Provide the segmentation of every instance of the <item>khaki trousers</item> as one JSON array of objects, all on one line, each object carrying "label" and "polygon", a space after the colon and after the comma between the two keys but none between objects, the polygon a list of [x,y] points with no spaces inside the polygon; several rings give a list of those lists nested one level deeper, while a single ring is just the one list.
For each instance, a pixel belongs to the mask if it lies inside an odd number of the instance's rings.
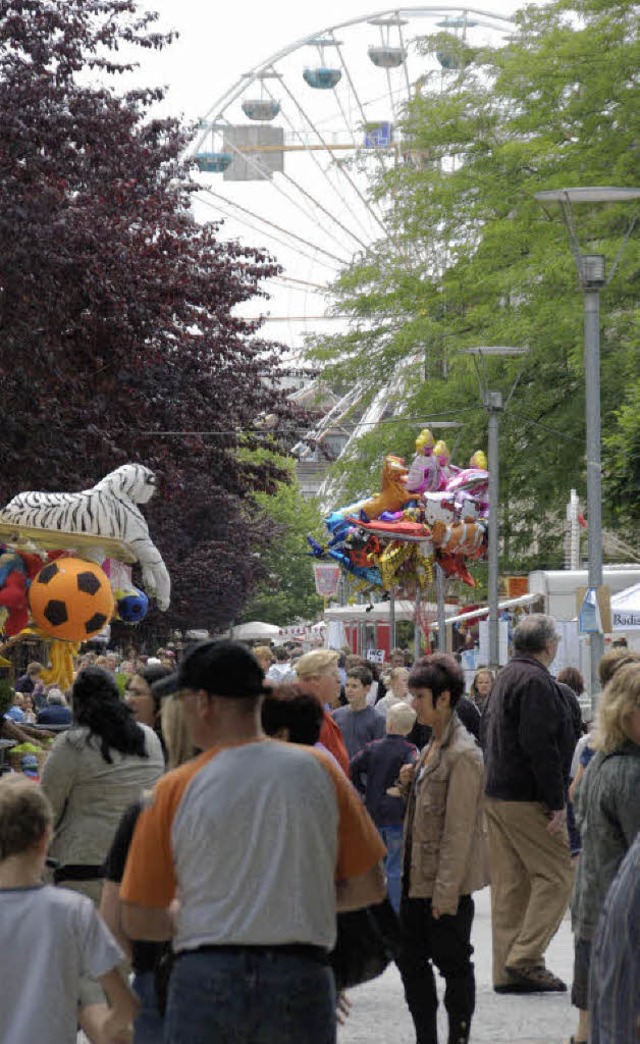
[{"label": "khaki trousers", "polygon": [[493,960],[493,985],[505,985],[510,981],[505,972],[505,966],[529,967],[544,964],[544,954],[564,915],[572,893],[574,872],[565,828],[552,835],[547,831],[548,821],[543,805],[533,802],[514,802],[485,798],[491,878]]}]

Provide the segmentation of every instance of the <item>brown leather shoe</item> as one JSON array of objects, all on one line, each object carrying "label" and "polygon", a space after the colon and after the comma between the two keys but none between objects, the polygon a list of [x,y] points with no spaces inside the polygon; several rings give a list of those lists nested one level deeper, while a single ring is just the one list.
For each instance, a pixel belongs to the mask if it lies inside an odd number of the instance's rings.
[{"label": "brown leather shoe", "polygon": [[543,966],[534,966],[523,968],[506,966],[505,970],[514,983],[527,988],[527,992],[567,992],[567,986],[563,981]]}]

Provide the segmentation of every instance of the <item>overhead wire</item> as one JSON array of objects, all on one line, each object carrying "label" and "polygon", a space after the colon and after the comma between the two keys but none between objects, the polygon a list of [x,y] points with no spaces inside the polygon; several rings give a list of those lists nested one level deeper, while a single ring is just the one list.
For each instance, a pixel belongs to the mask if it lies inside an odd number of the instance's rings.
[{"label": "overhead wire", "polygon": [[[335,192],[343,205],[345,213],[350,213],[350,209],[349,204],[339,188],[332,183],[314,151],[310,151],[308,154],[320,172],[321,176],[326,179],[333,192]],[[286,111],[283,111],[282,114],[285,121],[288,125],[291,132],[301,144],[305,144],[301,131],[297,129]],[[339,225],[345,231],[359,244],[361,244],[360,238],[346,225],[341,225],[335,216],[332,219],[334,223]],[[271,93],[267,86],[266,91],[274,102],[277,100]],[[361,234],[365,234],[366,230],[360,225],[360,230]]]}]

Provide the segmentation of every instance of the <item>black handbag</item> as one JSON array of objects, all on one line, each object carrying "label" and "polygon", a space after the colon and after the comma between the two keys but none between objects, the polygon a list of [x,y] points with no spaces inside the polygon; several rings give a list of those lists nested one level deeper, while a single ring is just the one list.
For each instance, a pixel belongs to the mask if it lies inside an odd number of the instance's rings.
[{"label": "black handbag", "polygon": [[338,991],[353,987],[375,979],[383,973],[391,961],[397,958],[400,950],[400,925],[396,914],[389,900],[385,899],[382,903],[356,911],[337,913],[337,938],[335,947],[329,955],[329,961],[333,970]]}]

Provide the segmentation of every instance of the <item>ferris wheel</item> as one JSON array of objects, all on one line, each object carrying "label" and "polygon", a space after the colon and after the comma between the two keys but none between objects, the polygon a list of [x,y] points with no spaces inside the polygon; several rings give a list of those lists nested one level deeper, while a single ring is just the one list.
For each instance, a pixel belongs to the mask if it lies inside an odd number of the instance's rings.
[{"label": "ferris wheel", "polygon": [[200,124],[190,152],[197,165],[200,187],[193,202],[197,218],[225,220],[223,235],[266,250],[284,269],[268,289],[272,296],[271,321],[284,324],[269,331],[277,339],[295,344],[309,328],[322,329],[326,314],[327,288],[354,257],[365,257],[372,244],[390,235],[390,214],[371,191],[376,175],[398,163],[416,162],[416,157],[402,135],[401,123],[408,101],[425,87],[446,90],[455,78],[464,76],[465,48],[500,47],[514,29],[512,20],[504,15],[463,7],[423,6],[381,11],[323,29],[280,50],[243,75],[210,107]]}]

